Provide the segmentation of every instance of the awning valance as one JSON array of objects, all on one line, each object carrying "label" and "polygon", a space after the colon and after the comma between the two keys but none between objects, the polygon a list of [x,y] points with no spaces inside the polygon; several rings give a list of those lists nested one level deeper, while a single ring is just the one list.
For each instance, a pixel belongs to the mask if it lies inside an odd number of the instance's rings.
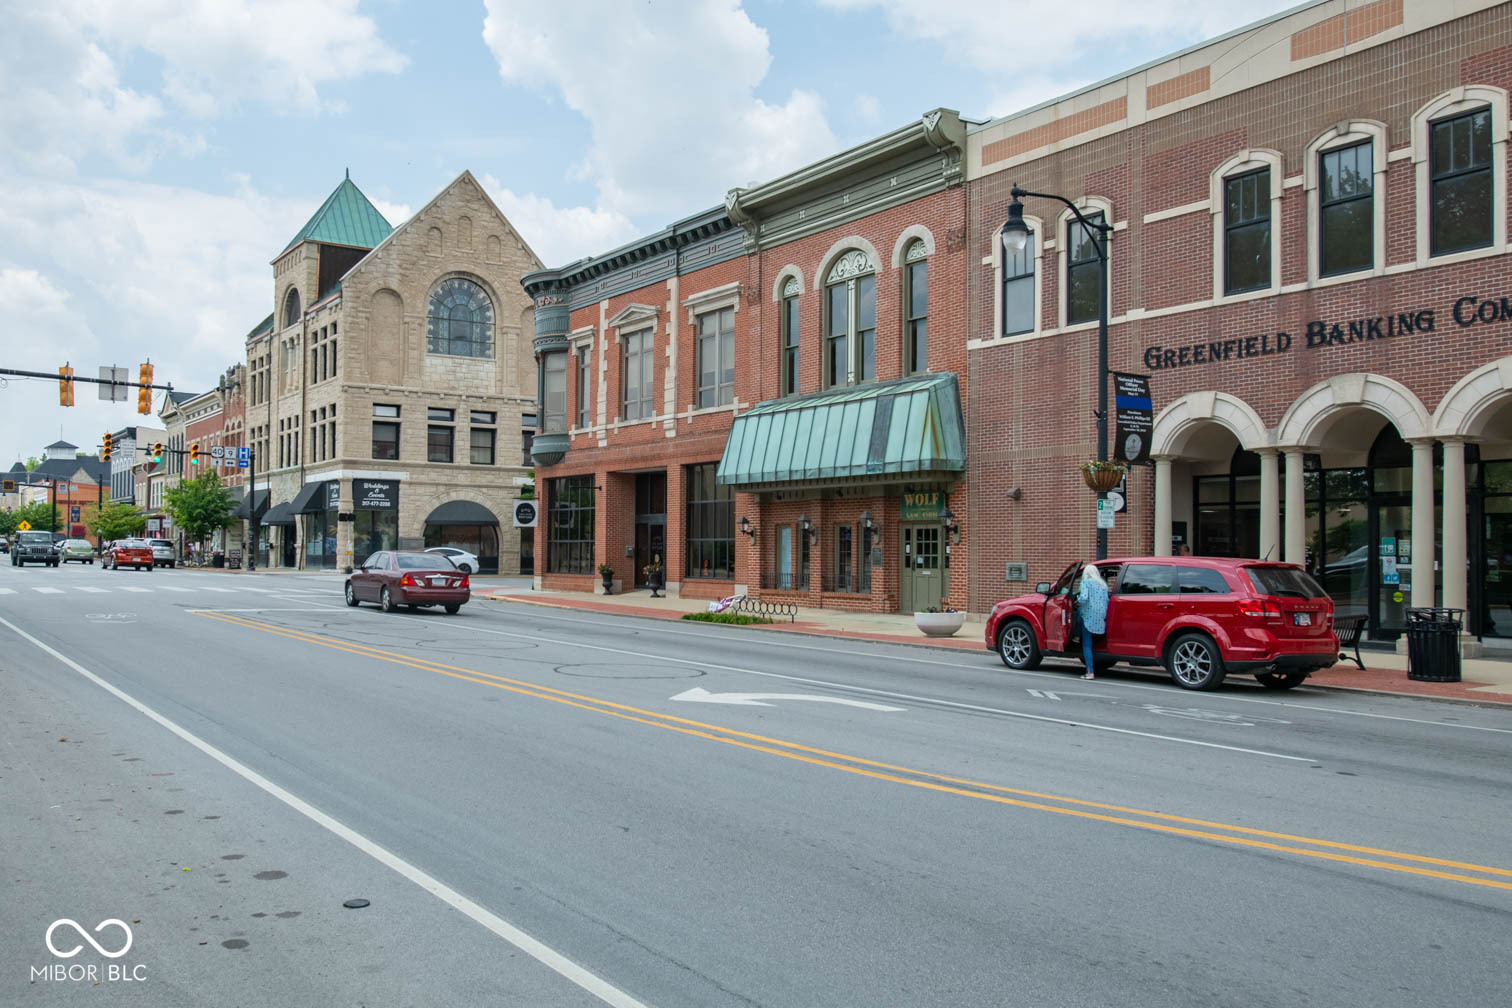
[{"label": "awning valance", "polygon": [[475,502],[462,500],[449,502],[438,507],[426,518],[425,523],[433,525],[498,525],[498,519],[489,509]]},{"label": "awning valance", "polygon": [[303,514],[319,512],[325,509],[327,486],[324,481],[305,484],[294,499],[290,507],[291,514]]},{"label": "awning valance", "polygon": [[965,471],[964,429],[957,376],[953,373],[919,375],[889,382],[860,385],[761,403],[735,418],[717,474],[718,483],[738,487],[860,477],[947,475]]},{"label": "awning valance", "polygon": [[279,525],[292,526],[297,523],[289,503],[283,503],[274,506],[268,510],[261,520],[261,525]]},{"label": "awning valance", "polygon": [[249,519],[253,517],[253,511],[260,515],[267,511],[269,500],[269,490],[257,490],[241,499],[240,503],[233,511],[233,517],[243,519]]}]

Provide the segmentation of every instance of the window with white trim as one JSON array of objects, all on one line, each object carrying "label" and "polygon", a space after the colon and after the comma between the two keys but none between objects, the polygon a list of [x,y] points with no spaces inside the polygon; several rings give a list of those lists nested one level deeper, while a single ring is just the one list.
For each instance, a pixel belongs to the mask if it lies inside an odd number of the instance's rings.
[{"label": "window with white trim", "polygon": [[784,285],[781,302],[780,319],[781,332],[780,395],[787,396],[797,394],[799,390],[799,379],[798,372],[800,343],[799,306],[799,282],[791,276]]},{"label": "window with white trim", "polygon": [[696,404],[700,409],[732,403],[735,369],[734,308],[725,308],[697,315],[696,360],[698,382],[696,392]]},{"label": "window with white trim", "polygon": [[1271,287],[1271,169],[1266,167],[1224,178],[1224,294],[1235,294]]},{"label": "window with white trim", "polygon": [[1319,275],[1330,276],[1370,269],[1375,265],[1373,140],[1365,141],[1324,151],[1319,154]]},{"label": "window with white trim", "polygon": [[827,275],[825,289],[825,327],[824,378],[826,387],[856,384],[873,380],[875,376],[875,265],[866,252],[853,248],[838,259]]},{"label": "window with white trim", "polygon": [[1032,332],[1035,327],[1036,235],[1032,228],[1027,234],[1024,249],[1010,252],[1001,241],[997,243],[1002,257],[1001,286],[1001,335],[1008,336]]},{"label": "window with white trim", "polygon": [[[1096,228],[1086,226],[1074,217],[1067,221],[1066,291],[1065,320],[1067,325],[1099,320],[1102,272],[1097,243],[1106,239]],[[1083,215],[1091,225],[1103,223],[1105,215],[1100,211],[1084,211]]]},{"label": "window with white trim", "polygon": [[1493,188],[1491,108],[1485,107],[1429,122],[1429,179],[1430,255],[1437,256],[1489,246],[1493,243],[1494,195]]},{"label": "window with white trim", "polygon": [[903,368],[905,375],[928,371],[927,344],[927,289],[928,285],[927,246],[921,239],[910,244],[904,258],[904,325]]},{"label": "window with white trim", "polygon": [[653,415],[652,404],[654,379],[652,354],[653,334],[652,329],[645,329],[622,336],[622,420],[650,419]]}]

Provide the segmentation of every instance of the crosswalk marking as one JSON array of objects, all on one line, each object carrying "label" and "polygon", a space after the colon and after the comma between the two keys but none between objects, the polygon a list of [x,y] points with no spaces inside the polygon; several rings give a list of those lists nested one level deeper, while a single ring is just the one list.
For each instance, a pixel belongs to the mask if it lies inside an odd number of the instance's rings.
[{"label": "crosswalk marking", "polygon": [[129,592],[142,593],[150,593],[153,589],[143,587],[127,586],[120,586],[121,590]]},{"label": "crosswalk marking", "polygon": [[160,588],[165,591],[180,592],[190,592],[194,589],[167,585],[165,585]]},{"label": "crosswalk marking", "polygon": [[17,593],[15,589],[5,588],[0,588],[0,595],[9,595]]},{"label": "crosswalk marking", "polygon": [[109,589],[93,587],[78,586],[77,590],[82,592],[95,593],[107,593],[111,590]]},{"label": "crosswalk marking", "polygon": [[201,586],[199,590],[204,591],[223,593],[231,593],[237,590],[235,589],[206,586]]},{"label": "crosswalk marking", "polygon": [[62,589],[47,587],[35,587],[33,590],[39,593],[52,594],[63,594]]}]

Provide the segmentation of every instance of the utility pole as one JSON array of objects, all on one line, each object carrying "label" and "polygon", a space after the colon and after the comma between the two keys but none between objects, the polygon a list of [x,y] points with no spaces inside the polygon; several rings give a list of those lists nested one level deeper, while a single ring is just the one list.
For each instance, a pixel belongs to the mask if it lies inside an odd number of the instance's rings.
[{"label": "utility pole", "polygon": [[255,485],[256,459],[255,445],[249,445],[249,475],[248,479],[249,493],[249,535],[247,569],[255,572],[258,546],[259,518],[256,503],[256,489]]}]

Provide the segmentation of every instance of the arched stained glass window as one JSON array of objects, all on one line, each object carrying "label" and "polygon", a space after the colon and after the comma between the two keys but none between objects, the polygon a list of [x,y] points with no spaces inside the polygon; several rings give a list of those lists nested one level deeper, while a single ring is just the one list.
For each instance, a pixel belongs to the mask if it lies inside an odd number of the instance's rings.
[{"label": "arched stained glass window", "polygon": [[440,282],[430,297],[427,314],[427,352],[436,354],[486,358],[493,356],[493,306],[490,298],[480,285],[461,277],[452,277]]}]

